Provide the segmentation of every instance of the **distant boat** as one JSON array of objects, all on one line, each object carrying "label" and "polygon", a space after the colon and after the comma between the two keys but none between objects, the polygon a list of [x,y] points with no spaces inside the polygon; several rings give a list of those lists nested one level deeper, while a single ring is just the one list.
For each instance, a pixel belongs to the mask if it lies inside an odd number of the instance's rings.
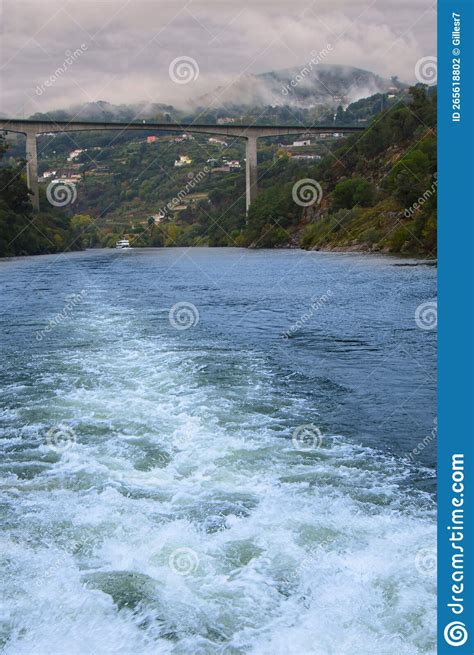
[{"label": "distant boat", "polygon": [[115,248],[120,249],[131,249],[131,247],[128,239],[121,239],[123,240],[118,240],[115,245]]}]

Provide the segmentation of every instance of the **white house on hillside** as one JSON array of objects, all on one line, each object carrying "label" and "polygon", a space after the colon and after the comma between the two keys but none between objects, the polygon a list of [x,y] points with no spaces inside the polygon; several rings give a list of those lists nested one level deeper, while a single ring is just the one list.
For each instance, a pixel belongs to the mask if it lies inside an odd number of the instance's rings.
[{"label": "white house on hillside", "polygon": [[208,139],[208,142],[211,144],[223,146],[227,147],[228,145],[229,144],[225,141],[224,140],[213,137],[212,137]]},{"label": "white house on hillside", "polygon": [[186,155],[180,155],[179,160],[175,160],[174,165],[176,167],[180,167],[186,165],[192,164],[192,160]]},{"label": "white house on hillside", "polygon": [[67,156],[67,161],[71,161],[75,159],[83,152],[85,152],[85,150],[83,149],[77,149],[72,151],[71,151],[68,157]]}]

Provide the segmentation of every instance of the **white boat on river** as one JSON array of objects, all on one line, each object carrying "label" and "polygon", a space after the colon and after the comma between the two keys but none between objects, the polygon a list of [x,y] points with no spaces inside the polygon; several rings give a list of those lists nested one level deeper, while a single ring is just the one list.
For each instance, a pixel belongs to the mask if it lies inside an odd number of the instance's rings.
[{"label": "white boat on river", "polygon": [[131,249],[131,247],[128,239],[121,239],[123,240],[118,240],[115,245],[115,248],[118,249]]}]

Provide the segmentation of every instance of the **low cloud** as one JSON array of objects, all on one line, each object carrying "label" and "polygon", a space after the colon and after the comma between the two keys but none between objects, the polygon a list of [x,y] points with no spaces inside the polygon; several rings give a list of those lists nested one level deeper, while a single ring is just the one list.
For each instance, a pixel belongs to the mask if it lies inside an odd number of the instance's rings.
[{"label": "low cloud", "polygon": [[[414,66],[419,57],[436,54],[435,27],[436,18],[432,3],[425,0],[377,3],[373,6],[354,1],[328,2],[229,2],[152,2],[148,0],[61,2],[54,0],[2,0],[2,67],[0,77],[2,96],[1,112],[5,115],[27,116],[36,112],[101,100],[117,103],[148,102],[173,104],[180,107],[192,107],[201,96],[217,104],[222,97],[228,100],[257,97],[262,94],[253,75],[263,72],[302,66],[309,60],[313,51],[318,51],[331,42],[332,49],[325,63],[355,66],[389,78],[394,75],[407,82],[414,82]],[[168,70],[170,62],[183,55],[194,59],[199,65],[199,77],[188,84],[176,84],[170,78]],[[35,91],[63,62],[68,53],[83,45],[88,49],[39,98]]]}]

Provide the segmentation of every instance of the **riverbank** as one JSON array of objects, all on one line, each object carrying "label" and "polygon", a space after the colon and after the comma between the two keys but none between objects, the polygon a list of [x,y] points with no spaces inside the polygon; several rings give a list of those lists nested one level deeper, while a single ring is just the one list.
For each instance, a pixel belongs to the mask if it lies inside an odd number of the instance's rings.
[{"label": "riverbank", "polygon": [[[264,247],[294,245],[300,245],[304,248],[337,251],[373,251],[435,258],[437,245],[437,227],[436,96],[435,92],[413,86],[410,90],[411,102],[383,112],[361,136],[351,136],[335,146],[330,155],[317,164],[309,166],[287,179],[284,174],[285,166],[272,165],[260,184],[261,191],[250,208],[247,225],[243,231],[245,243]],[[274,170],[279,170],[280,179],[275,180]]]},{"label": "riverbank", "polygon": [[[342,253],[378,256],[383,256],[405,260],[418,260],[419,265],[420,264],[437,266],[437,258],[432,256],[422,257],[416,252],[412,253],[408,252],[403,254],[391,252],[387,249],[381,250],[371,248],[363,244],[350,246],[334,246],[305,248],[293,245],[261,248],[250,246],[243,249],[251,251],[255,250],[294,251],[299,251],[329,253]],[[49,252],[20,252],[16,254],[4,255],[0,255],[0,261],[7,261],[13,258],[47,256],[52,254],[61,255],[71,252],[101,251],[101,250],[121,252],[122,249],[117,249],[113,247],[108,247],[98,246],[91,248],[77,248],[73,251],[69,250],[59,250],[55,253]],[[130,250],[173,250],[183,248],[194,250],[209,249],[210,251],[222,249],[222,246],[210,246],[203,244],[204,245],[176,246],[131,246]],[[227,250],[232,250],[240,246],[223,246]]]},{"label": "riverbank", "polygon": [[[370,255],[384,255],[399,258],[413,259],[419,257],[420,253],[418,252],[410,252],[398,253],[390,251],[388,248],[380,249],[371,247],[366,244],[359,244],[351,246],[339,246],[317,247],[306,249],[309,250],[319,252],[346,253],[354,253]],[[419,260],[426,263],[430,262],[435,266],[437,262],[437,257],[430,255]]]}]

